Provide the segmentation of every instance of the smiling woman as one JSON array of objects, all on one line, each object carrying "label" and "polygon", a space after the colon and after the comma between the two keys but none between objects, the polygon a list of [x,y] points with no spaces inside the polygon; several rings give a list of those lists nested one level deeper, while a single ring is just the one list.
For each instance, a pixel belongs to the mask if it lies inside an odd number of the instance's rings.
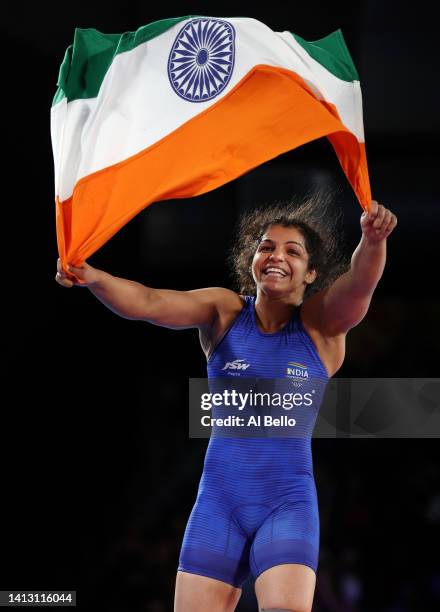
[{"label": "smiling woman", "polygon": [[294,433],[283,437],[265,430],[265,437],[219,437],[211,434],[196,499],[185,530],[176,577],[175,612],[203,612],[207,609],[231,612],[236,608],[244,581],[252,572],[259,609],[281,609],[309,612],[312,608],[319,554],[319,517],[311,448],[311,437],[326,385],[345,359],[345,336],[365,315],[384,268],[386,257],[386,240],[398,222],[396,216],[373,200],[360,221],[362,236],[349,265],[342,250],[341,213],[334,207],[331,193],[320,192],[299,203],[280,203],[255,210],[241,219],[236,244],[230,256],[240,289],[239,293],[219,286],[185,291],[153,288],[97,270],[85,262],[81,267],[69,266],[67,275],[58,259],[56,281],[67,288],[76,285],[86,287],[105,305],[120,316],[174,329],[198,328],[201,345],[207,359],[208,378],[223,385],[247,383],[246,376],[265,385],[269,379],[276,389],[300,388],[301,394],[311,400],[306,409],[293,414]]}]

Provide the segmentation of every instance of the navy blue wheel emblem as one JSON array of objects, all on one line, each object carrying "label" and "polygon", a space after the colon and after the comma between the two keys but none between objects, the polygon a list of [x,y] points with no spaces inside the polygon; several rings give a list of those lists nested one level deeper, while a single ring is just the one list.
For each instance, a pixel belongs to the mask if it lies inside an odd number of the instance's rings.
[{"label": "navy blue wheel emblem", "polygon": [[224,90],[231,78],[234,66],[235,52],[235,30],[231,23],[223,20],[211,18],[200,18],[188,22],[177,35],[170,53],[168,61],[168,74],[171,85],[177,94],[186,100],[193,102],[203,102],[213,99]]}]

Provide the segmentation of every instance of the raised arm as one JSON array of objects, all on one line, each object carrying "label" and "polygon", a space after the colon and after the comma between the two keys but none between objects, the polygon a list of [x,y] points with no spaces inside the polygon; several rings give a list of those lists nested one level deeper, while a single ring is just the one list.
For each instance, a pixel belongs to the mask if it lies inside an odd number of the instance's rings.
[{"label": "raised arm", "polygon": [[101,270],[94,268],[85,262],[80,268],[68,266],[71,276],[62,271],[60,259],[58,260],[56,280],[65,287],[78,286],[86,287],[106,306],[116,314],[124,318],[135,320],[143,320],[153,324],[173,329],[200,328],[207,328],[212,326],[218,314],[219,308],[226,306],[228,302],[237,298],[236,294],[230,290],[219,287],[215,287],[184,291],[151,288],[137,282],[113,276]]},{"label": "raised arm", "polygon": [[362,213],[361,220],[362,237],[352,256],[350,269],[342,275],[328,288],[312,296],[315,326],[324,336],[331,337],[346,333],[363,319],[368,310],[373,293],[383,273],[386,260],[386,240],[397,224],[397,217],[389,210],[373,199],[370,214]]}]

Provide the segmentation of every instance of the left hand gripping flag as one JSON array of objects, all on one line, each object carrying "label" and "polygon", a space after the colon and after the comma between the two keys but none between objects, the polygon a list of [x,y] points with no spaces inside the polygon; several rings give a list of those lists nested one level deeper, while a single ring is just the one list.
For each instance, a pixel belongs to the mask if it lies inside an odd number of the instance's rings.
[{"label": "left hand gripping flag", "polygon": [[132,218],[151,203],[164,199],[187,198],[209,192],[277,156],[310,141],[326,136],[332,144],[342,168],[362,207],[368,210],[371,199],[363,129],[362,100],[358,75],[340,29],[317,41],[309,42],[288,31],[275,32],[258,20],[244,17],[223,18],[200,16],[187,16],[160,20],[124,34],[104,34],[94,29],[75,29],[74,44],[68,47],[59,73],[58,86],[51,110],[51,133],[55,172],[55,196],[58,251],[65,271],[69,262],[78,267]]}]

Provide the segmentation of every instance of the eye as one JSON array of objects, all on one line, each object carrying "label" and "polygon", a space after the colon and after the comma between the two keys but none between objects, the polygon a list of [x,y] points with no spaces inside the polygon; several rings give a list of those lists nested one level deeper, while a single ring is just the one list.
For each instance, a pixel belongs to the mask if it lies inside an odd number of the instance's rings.
[{"label": "eye", "polygon": [[272,247],[268,245],[262,245],[264,246],[260,246],[259,250],[261,251],[270,250],[272,249]]},{"label": "eye", "polygon": [[296,251],[292,249],[289,249],[288,253],[292,255],[299,255],[297,256],[301,255]]}]

